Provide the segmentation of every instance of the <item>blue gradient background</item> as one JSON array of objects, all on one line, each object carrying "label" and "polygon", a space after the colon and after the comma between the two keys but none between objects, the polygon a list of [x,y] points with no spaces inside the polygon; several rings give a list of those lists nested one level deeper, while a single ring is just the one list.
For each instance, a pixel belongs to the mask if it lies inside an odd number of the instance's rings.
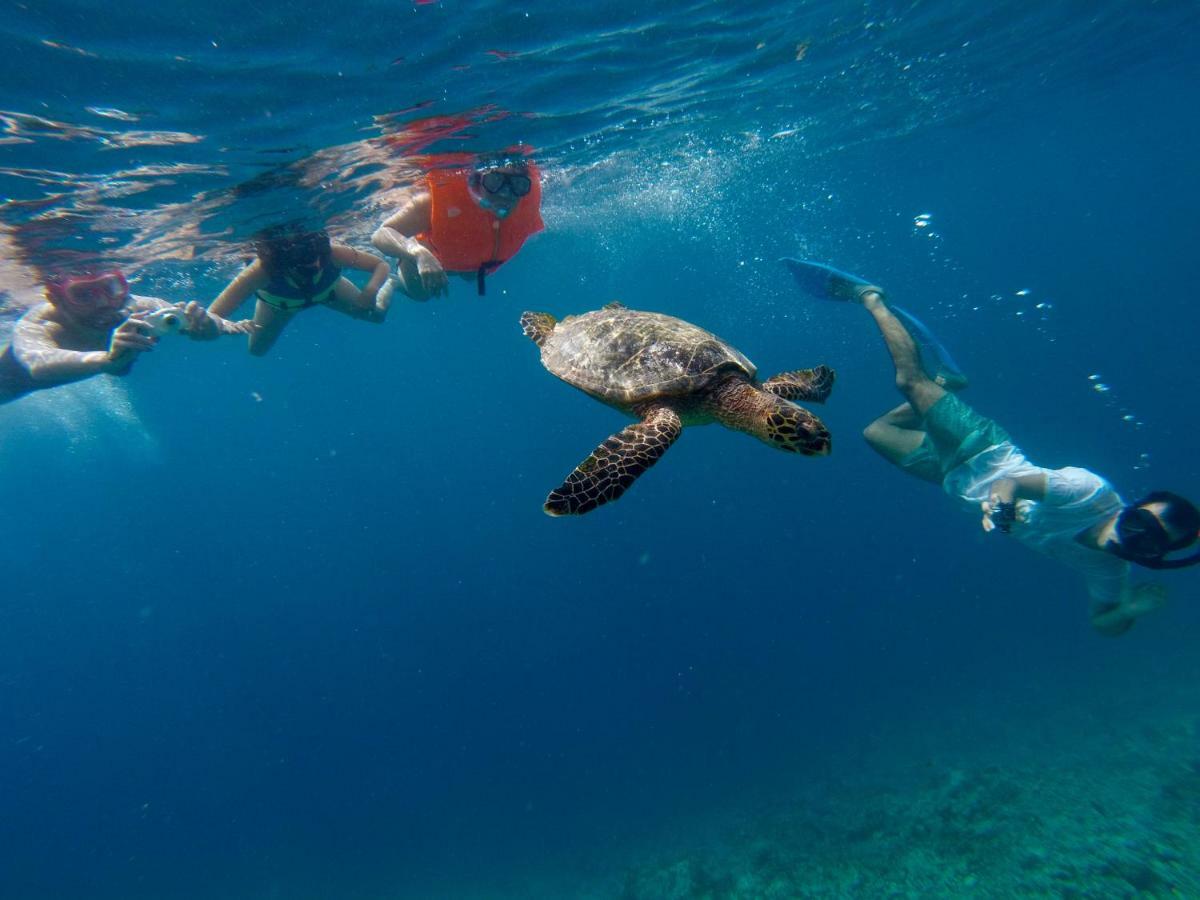
[{"label": "blue gradient background", "polygon": [[[1157,486],[1200,497],[1195,448],[1195,210],[1199,207],[1196,21],[1186,4],[1073,5],[1077,30],[1057,35],[1019,17],[966,37],[996,45],[968,74],[942,69],[934,110],[823,93],[806,139],[769,138],[804,85],[763,81],[727,111],[609,135],[599,151],[575,140],[597,124],[572,118],[611,96],[601,79],[495,76],[482,90],[512,109],[555,110],[555,122],[528,125],[547,157],[546,230],[492,280],[486,300],[457,282],[448,301],[398,304],[383,329],[317,311],[297,318],[268,360],[250,359],[238,344],[164,343],[125,382],[147,438],[98,417],[39,430],[32,405],[0,409],[0,567],[0,895],[9,898],[298,898],[614,896],[629,861],[760,799],[861,766],[860,754],[912,742],[1002,745],[1107,692],[1171,702],[1158,688],[1195,675],[1195,573],[1169,573],[1173,604],[1115,643],[1090,634],[1076,576],[982,531],[936,490],[891,471],[858,438],[862,426],[897,402],[888,359],[868,317],[856,308],[814,305],[793,291],[779,255],[819,257],[878,281],[937,331],[973,379],[966,399],[1004,424],[1037,463],[1092,467],[1129,496]],[[195,108],[204,86],[165,71],[149,83],[136,51],[210,33],[182,13],[121,32],[84,4],[57,4],[57,22],[11,26],[5,106],[28,111],[55,94],[127,109],[154,105],[168,128],[208,122],[227,146],[326,145],[348,139],[350,120],[422,99],[444,65],[524,32],[487,3],[396,10],[420,28],[404,47],[378,4],[289,45],[306,10],[246,21],[228,4],[202,8],[220,42],[315,72],[351,56],[383,73],[397,52],[428,63],[379,95],[350,91],[335,114],[329,87],[280,74]],[[691,430],[621,502],[578,521],[546,518],[541,499],[621,418],[545,373],[516,323],[522,309],[580,312],[614,299],[688,318],[732,341],[766,373],[828,361],[840,378],[823,416],[835,436],[831,459],[798,461],[717,427]],[[132,71],[87,88],[84,61],[72,59],[34,86],[18,60],[39,36],[125,50]],[[895,14],[913,53],[961,41],[952,2]],[[664,46],[702,40],[694,15],[715,5],[658,10]],[[529,7],[555,40],[587,59],[582,21]],[[69,143],[45,168],[102,173],[96,150]],[[261,124],[248,110],[292,85],[287,126]],[[656,57],[631,25],[615,69],[649,67]],[[818,4],[804,23],[858,23],[861,4]],[[213,296],[231,269],[194,271],[199,297]],[[756,3],[753,21],[786,33],[783,10]],[[510,119],[471,146],[524,137]],[[855,55],[831,37],[827,71],[851,64]],[[178,300],[164,267],[148,277],[155,292]],[[0,147],[6,166],[28,165],[29,147]],[[1030,61],[1072,53],[1051,75]],[[1099,396],[1087,376],[1098,372],[1114,391]],[[141,160],[213,150],[144,151]],[[912,222],[930,213],[932,238]],[[364,206],[362,234],[379,216]]]}]

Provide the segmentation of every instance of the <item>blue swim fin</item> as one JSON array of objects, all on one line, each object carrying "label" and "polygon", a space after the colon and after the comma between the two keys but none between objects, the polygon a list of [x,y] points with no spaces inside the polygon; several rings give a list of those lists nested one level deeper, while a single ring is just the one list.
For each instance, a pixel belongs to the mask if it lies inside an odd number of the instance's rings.
[{"label": "blue swim fin", "polygon": [[[818,299],[841,301],[858,300],[860,292],[873,283],[854,275],[819,262],[785,257],[780,260],[789,270],[802,290]],[[947,350],[924,323],[904,309],[889,302],[888,306],[905,327],[918,345],[923,369],[929,378],[948,390],[957,391],[967,387],[968,379]]]},{"label": "blue swim fin", "polygon": [[862,288],[870,286],[871,282],[827,265],[813,261],[784,257],[780,261],[789,269],[799,286],[806,292],[818,299],[841,301],[856,301]]},{"label": "blue swim fin", "polygon": [[951,391],[963,390],[968,384],[968,379],[946,348],[919,319],[904,309],[894,304],[888,304],[888,308],[900,320],[919,347],[923,369],[930,378],[945,389]]}]

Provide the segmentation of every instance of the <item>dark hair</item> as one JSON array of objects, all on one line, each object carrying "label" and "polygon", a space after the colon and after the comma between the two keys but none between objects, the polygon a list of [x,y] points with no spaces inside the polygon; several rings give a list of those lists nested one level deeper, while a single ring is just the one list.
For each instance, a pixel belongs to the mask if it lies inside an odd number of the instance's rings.
[{"label": "dark hair", "polygon": [[281,274],[316,257],[326,262],[332,253],[329,236],[324,229],[313,230],[294,223],[266,228],[254,237],[253,246],[258,257],[270,274]]},{"label": "dark hair", "polygon": [[475,163],[474,172],[481,173],[495,169],[506,168],[518,169],[526,173],[530,165],[524,156],[512,154],[493,153],[480,155]]},{"label": "dark hair", "polygon": [[1159,517],[1165,526],[1171,539],[1170,550],[1178,550],[1186,547],[1196,540],[1200,530],[1200,510],[1183,496],[1167,491],[1154,491],[1137,501],[1136,506],[1140,507],[1155,503],[1164,503],[1164,508]]}]

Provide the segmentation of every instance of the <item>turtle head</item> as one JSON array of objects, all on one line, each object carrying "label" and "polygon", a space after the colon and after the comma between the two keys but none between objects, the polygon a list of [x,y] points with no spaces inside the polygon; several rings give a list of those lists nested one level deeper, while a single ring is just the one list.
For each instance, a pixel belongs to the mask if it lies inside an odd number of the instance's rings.
[{"label": "turtle head", "polygon": [[733,376],[721,383],[713,392],[710,409],[715,419],[728,427],[751,434],[775,449],[807,456],[825,456],[831,452],[831,439],[829,431],[821,420],[806,409],[762,389],[742,377]]},{"label": "turtle head", "polygon": [[774,408],[766,412],[762,432],[755,434],[766,443],[780,450],[810,456],[825,456],[831,452],[831,437],[829,431],[820,419],[800,406],[779,398],[775,398]]},{"label": "turtle head", "polygon": [[543,345],[553,331],[557,321],[550,313],[527,311],[521,315],[520,323],[524,334],[539,346]]}]

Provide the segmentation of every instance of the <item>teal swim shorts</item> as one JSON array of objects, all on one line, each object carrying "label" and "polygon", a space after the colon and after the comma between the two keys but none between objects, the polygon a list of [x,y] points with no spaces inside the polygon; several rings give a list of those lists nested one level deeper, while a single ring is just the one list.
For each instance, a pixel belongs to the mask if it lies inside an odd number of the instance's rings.
[{"label": "teal swim shorts", "polygon": [[899,461],[898,465],[912,475],[940,485],[948,472],[972,457],[990,447],[1011,439],[1007,432],[992,420],[978,413],[952,393],[946,393],[926,414],[923,424],[926,435],[919,447]]}]

